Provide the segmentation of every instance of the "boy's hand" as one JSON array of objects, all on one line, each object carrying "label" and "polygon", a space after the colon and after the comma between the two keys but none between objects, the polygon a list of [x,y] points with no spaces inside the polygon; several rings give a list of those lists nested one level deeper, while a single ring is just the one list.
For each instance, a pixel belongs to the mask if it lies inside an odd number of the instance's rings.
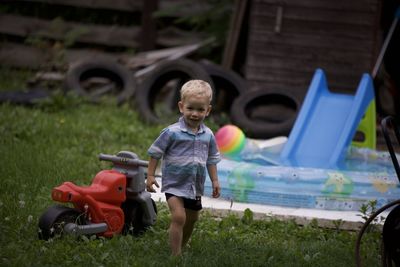
[{"label": "boy's hand", "polygon": [[148,192],[156,192],[156,191],[153,187],[153,183],[158,189],[159,187],[159,185],[155,179],[156,178],[152,175],[148,175],[147,177],[146,184],[146,188]]},{"label": "boy's hand", "polygon": [[217,179],[216,181],[212,181],[213,194],[212,192],[213,199],[214,198],[218,198],[220,195],[220,189],[221,191],[220,187],[219,182]]}]

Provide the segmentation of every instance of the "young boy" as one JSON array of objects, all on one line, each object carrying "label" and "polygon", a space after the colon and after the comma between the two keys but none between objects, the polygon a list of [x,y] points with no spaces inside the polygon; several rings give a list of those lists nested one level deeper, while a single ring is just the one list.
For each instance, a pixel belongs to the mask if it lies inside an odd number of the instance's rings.
[{"label": "young boy", "polygon": [[212,196],[217,199],[220,195],[220,187],[218,179],[216,165],[220,160],[220,156],[213,133],[203,122],[211,111],[212,89],[207,82],[200,80],[190,80],[182,86],[180,93],[181,98],[178,104],[182,116],[177,123],[173,124],[162,130],[160,135],[151,146],[148,151],[150,158],[146,185],[149,192],[155,192],[153,185],[159,186],[154,177],[158,160],[162,158],[162,187],[161,191],[165,193],[167,201],[171,214],[171,221],[169,229],[169,239],[172,255],[177,256],[181,254],[182,247],[186,245],[192,233],[195,223],[199,217],[199,212],[202,208],[201,197],[204,192],[204,186],[207,170],[212,182],[213,191]]}]

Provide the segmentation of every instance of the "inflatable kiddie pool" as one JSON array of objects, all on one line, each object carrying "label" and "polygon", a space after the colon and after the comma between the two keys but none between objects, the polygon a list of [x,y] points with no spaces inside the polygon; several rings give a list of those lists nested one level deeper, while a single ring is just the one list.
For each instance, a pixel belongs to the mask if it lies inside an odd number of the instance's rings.
[{"label": "inflatable kiddie pool", "polygon": [[[223,156],[222,160],[218,165],[218,173],[221,189],[221,198],[232,201],[289,207],[306,208],[332,210],[359,211],[363,204],[367,204],[376,199],[378,208],[399,198],[400,194],[400,186],[389,153],[365,148],[349,147],[344,164],[339,168],[320,168],[289,166],[282,164],[280,154],[287,140],[284,136],[262,141],[246,138],[241,130],[233,125],[221,127],[216,134],[217,143]],[[211,194],[211,184],[208,178],[205,187],[206,193]]]}]

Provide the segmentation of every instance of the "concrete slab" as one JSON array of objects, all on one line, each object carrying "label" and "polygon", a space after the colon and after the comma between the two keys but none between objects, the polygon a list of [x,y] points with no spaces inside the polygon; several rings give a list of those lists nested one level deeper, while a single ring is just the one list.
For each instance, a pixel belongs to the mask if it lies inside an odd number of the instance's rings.
[{"label": "concrete slab", "polygon": [[[362,226],[364,222],[359,211],[346,211],[324,210],[313,209],[295,208],[245,203],[235,202],[218,198],[217,199],[204,196],[202,199],[203,211],[208,212],[217,217],[223,217],[233,213],[241,217],[246,209],[250,209],[253,213],[254,219],[264,219],[269,220],[273,219],[284,220],[292,220],[301,225],[307,225],[313,221],[317,222],[318,226],[328,228],[348,230],[359,230]],[[160,189],[156,188],[157,193],[152,193],[152,198],[156,201],[166,202],[164,193],[160,193]],[[378,217],[382,216],[386,218],[389,212],[384,212]],[[161,185],[161,180],[157,178],[158,183]]]}]

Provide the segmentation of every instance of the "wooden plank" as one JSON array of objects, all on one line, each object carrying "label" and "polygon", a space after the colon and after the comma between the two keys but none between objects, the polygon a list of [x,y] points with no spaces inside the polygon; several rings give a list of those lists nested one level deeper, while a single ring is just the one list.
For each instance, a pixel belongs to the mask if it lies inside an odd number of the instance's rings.
[{"label": "wooden plank", "polygon": [[[309,79],[304,78],[304,79],[287,78],[288,76],[292,77],[291,73],[283,73],[287,77],[282,79],[277,79],[272,76],[266,77],[254,72],[254,75],[249,75],[252,77],[248,82],[252,90],[263,89],[278,90],[282,90],[287,92],[299,99],[302,99],[306,94],[308,89],[311,82],[313,73],[304,73],[303,76],[305,77],[309,77]],[[357,88],[359,80],[354,78],[355,79],[344,79],[341,77],[334,76],[333,74],[328,73],[329,84],[328,85],[331,91],[340,92],[354,94]]]},{"label": "wooden plank", "polygon": [[39,49],[41,48],[21,44],[6,42],[0,42],[0,62],[5,66],[9,66],[21,68],[26,68],[37,69],[49,66],[53,63],[62,64],[70,64],[73,62],[80,60],[97,58],[117,61],[123,58],[133,57],[132,55],[121,53],[108,53],[95,50],[85,49],[69,49],[65,50],[65,62],[55,61],[54,57],[56,52],[50,49]]},{"label": "wooden plank", "polygon": [[317,49],[313,51],[309,49],[302,49],[290,50],[283,47],[272,51],[272,47],[271,49],[270,46],[255,46],[253,45],[248,48],[251,49],[259,49],[258,52],[255,52],[248,55],[248,57],[253,57],[260,61],[268,61],[272,59],[280,60],[285,61],[289,60],[296,61],[312,62],[316,64],[326,63],[325,64],[331,63],[338,65],[349,66],[353,66],[355,63],[358,66],[363,66],[363,69],[370,70],[372,69],[372,65],[369,63],[374,59],[370,56],[358,56],[343,50],[333,50]]},{"label": "wooden plank", "polygon": [[[299,34],[311,34],[326,35],[350,38],[365,38],[373,34],[375,25],[376,16],[376,12],[363,13],[357,12],[350,12],[347,10],[341,12],[329,10],[308,8],[294,8],[290,6],[283,8],[282,23],[281,31],[286,32],[295,32]],[[279,6],[270,6],[263,9],[255,8],[252,12],[251,20],[252,30],[263,30],[266,32],[274,32],[275,28],[275,22]]]},{"label": "wooden plank", "polygon": [[[8,66],[20,68],[31,68],[36,69],[45,64],[48,53],[46,56],[46,51],[30,46],[22,45],[16,44],[18,45],[11,45],[5,42],[0,42],[0,61],[3,66]],[[20,48],[24,47],[24,49]]]},{"label": "wooden plank", "polygon": [[[286,92],[290,94],[298,100],[300,104],[301,104],[308,90],[312,77],[310,74],[311,79],[300,84],[295,81],[291,80],[287,83],[283,83],[282,81],[266,81],[263,79],[258,80],[254,76],[251,81],[248,82],[249,87],[252,90],[260,90],[258,89],[267,90],[274,91],[274,92],[278,91],[282,91]],[[332,91],[343,93],[354,94],[356,90],[358,84],[352,81],[346,81],[342,79],[333,79],[329,83],[329,87],[334,89]]]},{"label": "wooden plank", "polygon": [[164,47],[172,47],[177,46],[188,45],[198,43],[204,41],[210,37],[205,33],[196,32],[192,32],[181,30],[175,27],[167,27],[157,32],[157,44]]},{"label": "wooden plank", "polygon": [[259,29],[255,27],[251,31],[250,40],[257,42],[273,43],[290,44],[296,44],[299,42],[304,42],[302,46],[323,47],[332,47],[334,44],[336,48],[350,49],[354,51],[362,51],[366,49],[370,50],[374,43],[374,39],[370,30],[368,35],[351,34],[351,32],[346,33],[332,33],[332,34],[325,32],[320,34],[319,32],[312,32],[303,28],[303,32],[299,31],[288,31],[283,29],[279,35],[278,35],[271,31],[267,32],[263,29]]},{"label": "wooden plank", "polygon": [[[325,37],[327,36],[322,37],[317,35],[311,35],[285,34],[281,34],[278,36],[275,34],[262,34],[255,30],[250,33],[249,42],[257,42],[266,44],[287,45],[306,47],[310,49],[318,48],[333,49],[345,49],[351,51],[356,51],[368,53],[371,53],[371,47],[373,47],[373,40],[365,40],[361,43],[358,39],[352,40],[349,38]],[[250,53],[253,51],[249,51]]]},{"label": "wooden plank", "polygon": [[28,37],[35,37],[48,38],[66,41],[68,37],[73,33],[81,32],[82,34],[77,36],[76,41],[78,42],[102,45],[127,47],[134,48],[138,48],[138,40],[140,31],[140,27],[106,26],[83,24],[72,22],[67,22],[59,20],[48,21],[31,17],[12,15],[0,14],[0,33],[27,38]]},{"label": "wooden plank", "polygon": [[30,68],[37,69],[45,66],[51,63],[64,64],[68,65],[79,60],[92,59],[104,59],[118,62],[133,70],[138,70],[153,64],[159,61],[167,58],[171,60],[180,58],[188,55],[194,52],[200,48],[211,43],[214,39],[210,38],[199,43],[189,45],[144,52],[138,53],[134,55],[127,53],[109,53],[91,49],[66,49],[62,51],[65,53],[65,62],[54,62],[55,58],[53,56],[55,51],[30,46],[16,43],[4,42],[0,42],[0,61],[2,65],[23,68]]},{"label": "wooden plank", "polygon": [[262,80],[258,80],[254,78],[252,80],[248,81],[249,88],[252,90],[265,90],[277,92],[278,91],[283,91],[291,95],[301,103],[306,94],[308,88],[308,84],[309,83],[305,82],[301,84],[297,84],[293,82],[286,83],[278,82],[267,82],[261,79]]},{"label": "wooden plank", "polygon": [[268,5],[293,6],[303,7],[308,8],[312,7],[313,8],[320,8],[330,10],[336,10],[341,11],[345,10],[354,11],[370,12],[376,8],[378,2],[375,0],[354,0],[350,1],[346,0],[325,1],[317,0],[300,0],[302,1],[294,0],[255,0],[253,5],[257,7],[255,8],[259,10],[266,8],[263,6]]},{"label": "wooden plank", "polygon": [[127,66],[132,69],[136,69],[144,67],[152,64],[164,59],[172,60],[184,57],[189,55],[201,48],[214,42],[214,38],[210,38],[203,41],[194,44],[169,48],[160,49],[152,51],[145,52],[141,52],[133,56],[128,57],[128,56],[121,57],[120,62],[124,63]]},{"label": "wooden plank", "polygon": [[[328,36],[337,37],[342,37],[356,39],[366,39],[367,36],[371,36],[373,27],[372,25],[363,25],[353,24],[335,23],[327,22],[321,23],[309,21],[301,20],[291,20],[284,16],[283,21],[280,32],[283,33],[292,33],[310,35]],[[253,20],[252,26],[251,30],[259,32],[274,33],[274,18],[260,17]]]},{"label": "wooden plank", "polygon": [[143,7],[142,17],[141,40],[141,50],[143,51],[147,51],[155,49],[156,40],[157,36],[156,27],[156,22],[154,18],[153,17],[154,12],[157,11],[158,7],[158,0],[144,0]]},{"label": "wooden plank", "polygon": [[360,65],[365,66],[370,66],[370,62],[372,61],[372,54],[367,54],[363,52],[357,51],[350,51],[347,49],[337,49],[321,48],[317,47],[313,49],[307,47],[301,46],[295,46],[283,44],[268,44],[257,42],[253,42],[249,44],[248,49],[252,51],[251,55],[257,58],[261,61],[263,60],[265,61],[272,57],[279,58],[283,60],[294,59],[298,59],[318,62],[319,60],[324,61],[328,61],[332,60],[343,63],[356,62]]},{"label": "wooden plank", "polygon": [[347,73],[357,74],[357,77],[363,73],[369,73],[370,70],[360,65],[356,62],[352,62],[347,64],[340,62],[332,63],[332,60],[322,61],[318,61],[296,60],[292,59],[288,60],[285,60],[281,58],[269,58],[268,60],[264,60],[259,57],[254,56],[249,58],[247,62],[247,66],[255,69],[259,69],[259,72],[270,72],[275,70],[284,71],[282,70],[291,71],[295,71],[301,69],[304,71],[312,71],[316,69],[316,68],[320,68],[343,75],[347,75]]},{"label": "wooden plank", "polygon": [[[362,74],[371,70],[376,42],[376,15],[379,11],[377,1],[354,1],[350,3],[340,0],[333,6],[325,1],[308,0],[302,1],[281,1],[255,0],[251,10],[247,55],[245,69],[245,78],[254,86],[261,86],[272,87],[282,90],[287,90],[300,95],[305,94],[316,68],[322,68],[326,73],[330,88],[341,91],[353,93],[356,89]],[[282,20],[279,33],[275,32],[279,7],[282,8]],[[336,4],[343,5],[343,10],[337,8]],[[368,9],[360,3],[366,4],[369,3]]]},{"label": "wooden plank", "polygon": [[[287,6],[283,6],[283,19],[287,20],[304,21],[317,23],[342,24],[366,26],[374,26],[374,19],[376,15],[377,8],[368,12],[353,11],[348,9],[340,10],[332,10],[321,8],[307,7]],[[258,18],[268,18],[275,19],[277,11],[279,6],[274,6],[266,6],[263,8],[255,8],[252,14],[252,19],[256,22]]]},{"label": "wooden plank", "polygon": [[230,25],[227,39],[225,43],[225,47],[223,56],[222,65],[224,68],[228,69],[232,68],[233,63],[236,52],[237,47],[239,38],[240,38],[240,34],[242,30],[243,22],[245,15],[248,0],[236,0],[234,6],[233,15],[232,13],[231,18]]},{"label": "wooden plank", "polygon": [[255,65],[247,64],[245,69],[246,79],[249,81],[262,81],[268,86],[273,83],[276,84],[280,84],[279,88],[292,87],[295,89],[302,88],[309,85],[316,68],[321,68],[325,71],[328,81],[330,89],[353,91],[357,86],[363,73],[362,71],[347,71],[344,69],[333,68],[329,65],[321,66],[313,66],[305,63],[303,68],[288,66],[284,66],[280,68],[273,66],[260,68],[259,66]]},{"label": "wooden plank", "polygon": [[[141,12],[143,9],[143,0],[75,0],[14,0],[11,2],[22,2],[43,3],[47,4],[77,7],[87,8],[94,9],[104,9],[120,11],[131,12]],[[170,16],[175,17],[181,17],[183,13],[186,15],[190,14],[207,9],[210,5],[200,0],[193,1],[181,0],[161,0],[159,6],[160,10],[166,10]]]},{"label": "wooden plank", "polygon": [[[104,26],[75,23],[56,20],[51,22],[46,20],[39,19],[31,17],[2,14],[0,14],[0,34],[22,37],[24,38],[31,37],[47,38],[64,41],[68,41],[68,36],[75,32],[83,32],[76,39],[77,42],[107,46],[111,46],[133,48],[139,48],[140,31],[140,27],[108,26]],[[158,32],[157,44],[166,47],[186,45],[196,43],[206,39],[207,35],[200,33],[183,31],[172,27],[170,27]]]},{"label": "wooden plank", "polygon": [[274,80],[272,76],[271,75],[270,80],[266,80],[260,76],[255,73],[255,75],[251,77],[253,78],[248,82],[250,84],[250,88],[253,90],[263,89],[278,90],[283,90],[293,94],[294,95],[305,95],[306,92],[309,86],[311,80],[303,79],[299,80],[293,79],[287,80],[287,82],[283,83],[281,79]]},{"label": "wooden plank", "polygon": [[12,2],[24,2],[41,3],[55,5],[71,6],[78,7],[98,9],[105,9],[134,12],[135,11],[142,11],[142,1],[120,0],[84,0],[86,1],[78,0],[15,0]]},{"label": "wooden plank", "polygon": [[[282,87],[290,87],[295,89],[301,87],[301,88],[310,83],[310,77],[312,72],[298,72],[288,71],[272,72],[273,70],[270,72],[267,71],[263,72],[254,71],[255,68],[250,67],[246,69],[246,72],[249,77],[251,81],[257,81],[265,83],[269,87],[270,84],[278,84],[285,85]],[[290,73],[290,79],[287,78]]]},{"label": "wooden plank", "polygon": [[[306,77],[308,77],[315,72],[316,68],[307,68],[301,73],[297,77],[296,74],[295,69],[282,69],[278,73],[275,68],[265,69],[260,69],[256,67],[251,66],[247,66],[245,72],[246,70],[246,78],[251,81],[255,79],[264,81],[267,85],[271,82],[283,83],[282,84],[283,87],[290,85],[307,85],[311,81]],[[326,73],[330,82],[330,86],[339,83],[339,84],[344,83],[346,88],[355,88],[359,81],[361,77],[362,72],[358,75],[354,73],[338,73],[334,70],[327,68],[322,68]],[[294,87],[298,89],[298,86]],[[335,89],[335,86],[331,87]]]},{"label": "wooden plank", "polygon": [[260,69],[260,73],[264,69],[294,70],[300,69],[305,70],[314,70],[317,68],[326,68],[324,69],[335,71],[335,73],[340,73],[347,76],[347,73],[357,73],[360,75],[365,72],[369,72],[371,70],[364,66],[363,66],[356,61],[354,62],[343,63],[343,62],[331,60],[314,60],[298,59],[290,58],[286,60],[282,58],[276,58],[270,57],[264,60],[256,55],[249,55],[246,64],[253,67]]},{"label": "wooden plank", "polygon": [[288,83],[293,80],[302,81],[308,81],[309,83],[308,77],[312,76],[312,75],[318,67],[322,68],[326,73],[329,80],[341,80],[352,81],[352,83],[357,83],[360,79],[363,73],[362,71],[358,72],[354,72],[346,71],[346,68],[342,71],[332,67],[328,66],[314,66],[306,65],[301,69],[297,68],[285,67],[285,66],[279,69],[273,66],[268,66],[263,68],[253,65],[248,64],[246,67],[246,77],[250,80],[254,77],[260,77],[260,80],[268,81],[274,81],[279,80],[284,84]]}]

